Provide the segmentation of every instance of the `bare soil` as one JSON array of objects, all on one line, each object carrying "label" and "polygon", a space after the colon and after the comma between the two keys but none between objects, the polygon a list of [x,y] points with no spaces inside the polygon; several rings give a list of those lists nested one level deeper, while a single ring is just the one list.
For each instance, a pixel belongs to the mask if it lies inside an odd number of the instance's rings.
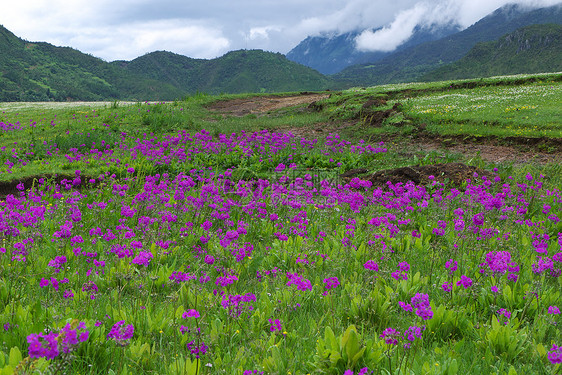
[{"label": "bare soil", "polygon": [[476,143],[470,141],[466,141],[445,139],[431,139],[424,137],[423,139],[413,140],[412,144],[409,146],[410,152],[419,153],[425,153],[433,151],[441,152],[458,153],[463,155],[468,158],[478,157],[487,162],[494,163],[498,163],[505,162],[520,165],[530,163],[541,164],[562,163],[562,152],[561,147],[555,144],[544,148],[552,147],[553,152],[538,151],[536,145],[529,145],[524,139],[514,140],[513,145],[506,145],[498,144],[498,141],[493,139],[483,139]]},{"label": "bare soil", "polygon": [[387,187],[388,181],[393,184],[404,183],[411,181],[416,184],[421,184],[426,185],[435,181],[456,187],[460,187],[468,180],[478,180],[485,176],[489,180],[493,180],[494,174],[488,171],[461,163],[442,163],[438,164],[421,166],[409,166],[379,171],[369,174],[367,170],[363,168],[349,171],[340,176],[345,180],[349,180],[356,176],[361,176],[361,178],[372,182],[373,186],[378,187]]},{"label": "bare soil", "polygon": [[225,115],[238,116],[244,116],[250,114],[265,114],[271,111],[305,104],[308,105],[321,99],[328,97],[330,93],[312,93],[304,92],[298,95],[286,96],[260,96],[245,98],[217,101],[207,108],[212,111],[221,113]]}]

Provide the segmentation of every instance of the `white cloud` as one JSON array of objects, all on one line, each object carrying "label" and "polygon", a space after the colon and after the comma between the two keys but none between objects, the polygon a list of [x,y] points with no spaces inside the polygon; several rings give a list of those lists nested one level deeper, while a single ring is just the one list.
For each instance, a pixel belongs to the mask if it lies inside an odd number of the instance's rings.
[{"label": "white cloud", "polygon": [[376,31],[367,30],[360,34],[356,39],[356,46],[358,50],[379,51],[391,51],[407,40],[411,36],[414,29],[421,22],[423,17],[428,11],[428,6],[423,3],[418,3],[412,8],[403,11],[398,14],[393,22],[388,26]]},{"label": "white cloud", "polygon": [[267,26],[263,27],[255,27],[251,28],[247,34],[245,36],[247,40],[265,39],[269,39],[272,32],[281,32],[283,28],[276,26]]},{"label": "white cloud", "polygon": [[121,54],[120,59],[129,59],[138,56],[137,52],[131,53],[133,51],[141,51],[144,53],[159,50],[166,50],[178,53],[189,53],[191,57],[204,58],[212,58],[225,51],[229,48],[230,44],[229,40],[223,36],[221,30],[203,25],[197,25],[197,22],[187,22],[184,20],[168,20],[164,21],[152,21],[139,24],[133,24],[118,28],[118,32],[121,36],[118,51],[113,52]]},{"label": "white cloud", "polygon": [[208,2],[193,0],[18,0],[4,3],[0,15],[0,23],[18,36],[31,41],[45,41],[56,45],[70,46],[107,60],[130,59],[155,50],[167,50],[192,57],[211,58],[219,56],[231,49],[258,48],[285,53],[307,37],[327,33],[339,34],[354,30],[369,30],[387,25],[380,33],[366,32],[362,35],[360,45],[364,47],[389,49],[409,36],[416,20],[426,22],[454,19],[464,26],[468,26],[495,9],[509,2],[546,6],[561,2],[558,0],[306,0],[215,0]]},{"label": "white cloud", "polygon": [[356,48],[363,51],[391,51],[406,41],[412,34],[415,26],[429,27],[454,23],[458,24],[462,28],[466,28],[495,10],[508,3],[516,3],[533,7],[548,6],[558,4],[561,0],[514,0],[510,1],[502,0],[445,0],[427,1],[418,1],[410,7],[399,11],[392,22],[387,26],[375,31],[368,29],[361,33],[356,39]]}]

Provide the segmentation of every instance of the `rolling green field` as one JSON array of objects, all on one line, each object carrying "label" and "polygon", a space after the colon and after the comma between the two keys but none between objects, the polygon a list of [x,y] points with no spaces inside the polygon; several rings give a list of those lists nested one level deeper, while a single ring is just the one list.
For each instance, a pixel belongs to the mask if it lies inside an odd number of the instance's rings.
[{"label": "rolling green field", "polygon": [[[491,164],[457,155],[406,155],[403,148],[420,136],[537,137],[560,138],[562,73],[545,75],[502,77],[482,80],[382,86],[327,93],[314,103],[261,111],[230,111],[227,100],[249,101],[249,95],[211,96],[201,94],[168,103],[114,103],[67,106],[0,103],[0,307],[0,373],[152,374],[558,374],[562,369],[562,336],[560,332],[562,300],[562,173],[560,165]],[[439,171],[419,182],[382,182],[374,177],[379,170],[417,165]],[[472,172],[459,183],[438,173],[456,164]]]},{"label": "rolling green field", "polygon": [[429,133],[447,136],[456,136],[467,135],[479,137],[545,137],[562,138],[560,107],[562,100],[562,74],[556,74],[507,76],[475,80],[453,81],[376,86],[371,88],[351,89],[333,97],[325,102],[325,109],[335,118],[365,118],[366,110],[363,106],[367,99],[374,98],[385,99],[387,103],[376,110],[387,110],[396,103],[400,103],[400,109],[378,126],[367,130],[367,134],[404,133],[411,132],[415,125],[426,124]]},{"label": "rolling green field", "polygon": [[[559,118],[562,99],[562,84],[555,85],[547,83],[534,84],[511,87],[486,87],[478,90],[464,89],[455,90],[450,93],[424,96],[408,100],[406,112],[416,120],[431,123],[430,130],[443,134],[463,134],[509,136],[546,137],[561,138],[562,134]],[[459,124],[459,127],[451,127],[450,124]]]}]

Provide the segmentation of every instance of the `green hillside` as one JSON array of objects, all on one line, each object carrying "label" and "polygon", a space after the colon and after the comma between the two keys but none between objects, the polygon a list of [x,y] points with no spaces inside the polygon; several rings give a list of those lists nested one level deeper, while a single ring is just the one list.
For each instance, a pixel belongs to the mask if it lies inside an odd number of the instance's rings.
[{"label": "green hillside", "polygon": [[480,43],[473,47],[466,56],[454,63],[439,68],[423,76],[421,80],[439,80],[473,78],[508,74],[553,72],[562,71],[562,26],[554,24],[546,25],[532,25],[519,29],[512,33],[506,34],[497,41]]},{"label": "green hillside", "polygon": [[182,95],[182,91],[171,85],[136,75],[121,69],[100,59],[68,47],[57,47],[44,42],[33,43],[22,40],[0,25],[0,101],[99,100],[127,99],[134,100],[172,100]]},{"label": "green hillside", "polygon": [[173,100],[194,92],[220,93],[310,91],[325,90],[332,80],[312,69],[290,61],[281,54],[254,50],[233,51],[221,57],[210,60],[195,59],[167,52],[153,52],[131,61],[117,61],[110,63],[68,47],[58,47],[42,42],[28,42],[19,38],[0,25],[0,101],[61,101],[76,100],[87,101],[110,100]]},{"label": "green hillside", "polygon": [[119,61],[114,63],[130,72],[165,82],[189,93],[202,92],[213,93],[284,92],[309,90],[314,91],[323,90],[329,87],[330,80],[315,70],[290,61],[283,55],[279,53],[266,52],[261,50],[239,50],[230,52],[221,57],[209,60],[194,59],[169,52],[159,51],[147,54],[129,62]]}]

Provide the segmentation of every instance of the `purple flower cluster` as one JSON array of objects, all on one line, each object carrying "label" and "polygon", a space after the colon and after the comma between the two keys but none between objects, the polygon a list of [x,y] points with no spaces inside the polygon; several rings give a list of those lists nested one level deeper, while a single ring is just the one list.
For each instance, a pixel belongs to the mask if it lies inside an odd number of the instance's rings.
[{"label": "purple flower cluster", "polygon": [[532,269],[533,273],[537,274],[541,274],[545,272],[549,271],[549,275],[553,277],[559,277],[562,271],[558,268],[556,268],[553,259],[546,257],[539,256],[536,263],[531,264]]},{"label": "purple flower cluster", "polygon": [[201,341],[200,344],[197,344],[193,341],[189,341],[186,345],[191,354],[195,355],[196,358],[200,358],[200,356],[206,354],[209,348],[205,343],[205,342]]},{"label": "purple flower cluster", "polygon": [[238,277],[235,275],[226,275],[224,276],[219,276],[215,281],[215,283],[216,285],[225,287],[232,284],[236,281],[238,281]]},{"label": "purple flower cluster", "polygon": [[248,293],[243,295],[235,295],[223,296],[221,304],[224,309],[227,309],[230,316],[236,318],[240,317],[241,314],[246,311],[250,312],[253,310],[253,306],[248,303],[256,301],[256,297],[253,293]]},{"label": "purple flower cluster", "polygon": [[370,270],[375,271],[379,271],[379,265],[373,260],[369,260],[364,264],[364,268]]},{"label": "purple flower cluster", "polygon": [[197,310],[193,309],[189,309],[182,314],[182,318],[184,319],[189,318],[198,318],[200,317],[200,313]]},{"label": "purple flower cluster", "polygon": [[548,311],[549,314],[556,315],[560,314],[560,309],[556,306],[549,306]]},{"label": "purple flower cluster", "polygon": [[67,262],[67,257],[65,256],[56,256],[55,258],[50,261],[49,261],[48,265],[49,267],[53,267],[55,269],[55,273],[59,273],[64,264]]},{"label": "purple flower cluster", "polygon": [[562,362],[562,346],[558,346],[554,344],[553,345],[548,354],[548,358],[551,363],[554,364],[561,364]]},{"label": "purple flower cluster", "polygon": [[153,258],[153,254],[149,252],[140,251],[138,255],[131,261],[131,263],[139,265],[144,265],[142,266],[148,267],[149,264],[151,259]]},{"label": "purple flower cluster", "polygon": [[282,332],[282,327],[281,323],[278,319],[272,320],[274,319],[269,319],[270,327],[270,331],[273,332],[277,331]]},{"label": "purple flower cluster", "polygon": [[340,283],[337,277],[328,277],[330,278],[326,278],[322,281],[325,283],[325,287],[327,290],[334,289],[340,285]]},{"label": "purple flower cluster", "polygon": [[408,263],[404,261],[404,262],[399,263],[398,269],[391,274],[392,277],[396,280],[407,280],[408,278],[407,271],[409,271],[410,267],[409,263]]},{"label": "purple flower cluster", "polygon": [[433,312],[431,308],[428,294],[416,293],[416,295],[411,298],[411,305],[415,310],[415,314],[424,320],[430,320],[433,316]]},{"label": "purple flower cluster", "polygon": [[32,334],[27,337],[27,340],[29,344],[29,356],[32,358],[39,358],[44,357],[47,359],[52,359],[58,356],[60,353],[59,348],[58,350],[57,334],[53,332],[46,334],[41,333],[37,334]]},{"label": "purple flower cluster", "polygon": [[463,274],[457,282],[457,286],[462,286],[466,289],[473,285],[471,284],[473,283],[471,278]]},{"label": "purple flower cluster", "polygon": [[[497,312],[497,314],[500,316],[502,316],[507,320],[503,323],[508,324],[508,320],[510,319],[512,315],[511,311],[508,310],[504,308],[500,308]],[[499,318],[498,321],[500,321]]]},{"label": "purple flower cluster", "polygon": [[485,272],[486,268],[491,271],[493,275],[502,274],[506,273],[509,267],[511,260],[511,253],[508,251],[494,251],[487,253],[485,262],[480,265],[485,268],[480,272]]},{"label": "purple flower cluster", "polygon": [[[365,368],[361,368],[357,374],[358,375],[365,375],[369,374],[369,371],[367,367],[363,367]],[[354,375],[354,372],[350,369],[349,369],[345,371],[343,375]],[[372,371],[371,374],[373,373]]]},{"label": "purple flower cluster", "polygon": [[441,286],[444,292],[451,292],[453,288],[453,286],[452,282],[446,282],[441,285]]},{"label": "purple flower cluster", "polygon": [[198,276],[189,273],[185,273],[180,271],[173,271],[169,277],[169,280],[171,280],[177,283],[179,283],[198,278],[196,277]]},{"label": "purple flower cluster", "polygon": [[445,268],[448,270],[450,275],[451,275],[457,270],[458,266],[458,262],[452,259],[449,259],[445,264]]},{"label": "purple flower cluster", "polygon": [[401,338],[401,332],[393,328],[390,327],[385,329],[379,337],[384,340],[387,345],[397,345],[399,341]]},{"label": "purple flower cluster", "polygon": [[129,341],[133,336],[134,332],[134,327],[132,324],[126,325],[124,319],[114,324],[110,331],[107,335],[107,340],[112,339],[116,342],[116,344],[120,346],[124,346],[128,345]]},{"label": "purple flower cluster", "polygon": [[411,342],[414,342],[417,338],[421,338],[422,334],[425,329],[425,326],[420,327],[416,326],[410,326],[404,333],[404,338]]},{"label": "purple flower cluster", "polygon": [[296,273],[293,274],[289,272],[286,273],[287,277],[289,280],[286,285],[288,286],[292,285],[296,285],[297,289],[303,291],[312,290],[312,286],[311,281],[300,276]]},{"label": "purple flower cluster", "polygon": [[69,353],[81,342],[88,341],[89,333],[84,322],[78,322],[80,323],[67,324],[61,329],[59,333],[52,332],[45,334],[41,333],[37,334],[30,334],[27,338],[29,346],[29,356],[32,358],[40,358],[53,359],[59,356],[61,349],[63,353]]}]

